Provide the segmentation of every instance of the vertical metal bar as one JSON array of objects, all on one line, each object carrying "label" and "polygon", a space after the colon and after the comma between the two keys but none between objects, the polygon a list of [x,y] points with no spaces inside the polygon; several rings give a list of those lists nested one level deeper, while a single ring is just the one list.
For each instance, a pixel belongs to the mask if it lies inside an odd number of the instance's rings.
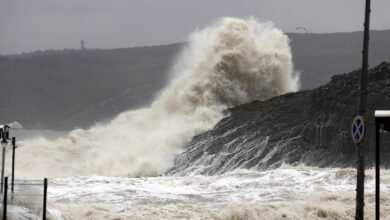
[{"label": "vertical metal bar", "polygon": [[6,145],[2,146],[2,164],[1,179],[1,193],[3,193],[3,189],[4,181],[3,183],[4,178],[4,174],[5,158],[5,146]]},{"label": "vertical metal bar", "polygon": [[15,153],[16,143],[16,139],[14,136],[12,139],[12,148],[13,146],[12,153],[12,176],[11,191],[13,194],[14,190],[14,175],[15,171],[14,173],[15,169]]},{"label": "vertical metal bar", "polygon": [[376,163],[375,167],[376,167],[375,183],[376,199],[375,197],[376,205],[375,210],[376,216],[376,220],[379,220],[380,218],[380,127],[381,127],[379,118],[375,120],[376,134]]},{"label": "vertical metal bar", "polygon": [[[365,14],[364,31],[363,51],[362,66],[360,82],[360,91],[359,108],[358,110],[360,115],[366,120],[368,92],[367,88],[368,82],[368,57],[369,35],[370,9],[370,0],[366,0]],[[357,144],[357,177],[356,200],[356,211],[355,220],[364,220],[364,172],[365,174],[364,159],[365,161],[364,154],[365,137],[362,141],[360,144]],[[369,126],[365,126],[365,134],[368,133],[366,129]]]},{"label": "vertical metal bar", "polygon": [[355,219],[358,220],[363,220],[364,218],[364,178],[365,174],[364,159],[364,152],[363,145],[359,144],[357,146],[357,154],[358,158],[357,163],[357,178],[356,199],[356,212]]},{"label": "vertical metal bar", "polygon": [[8,177],[5,177],[4,193],[3,208],[3,220],[6,220],[7,218],[7,199],[8,183]]},{"label": "vertical metal bar", "polygon": [[370,0],[366,0],[365,16],[364,29],[364,33],[363,52],[362,50],[363,55],[362,59],[361,90],[361,96],[360,109],[361,113],[366,113],[367,105],[367,94],[368,66],[369,46],[369,34],[370,26],[369,28],[370,20],[370,11],[371,13],[370,6]]},{"label": "vertical metal bar", "polygon": [[48,183],[47,178],[44,178],[44,191],[43,206],[43,216],[42,214],[43,220],[46,220],[46,211],[47,195],[47,189]]}]

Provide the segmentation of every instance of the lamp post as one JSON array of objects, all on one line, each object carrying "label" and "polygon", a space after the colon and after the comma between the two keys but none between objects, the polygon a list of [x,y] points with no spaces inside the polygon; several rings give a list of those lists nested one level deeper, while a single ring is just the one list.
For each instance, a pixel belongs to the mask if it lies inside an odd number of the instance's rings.
[{"label": "lamp post", "polygon": [[3,193],[3,185],[4,175],[5,159],[5,149],[8,144],[8,142],[6,138],[4,137],[1,142],[2,152],[2,162],[1,179],[1,185],[0,192]]}]

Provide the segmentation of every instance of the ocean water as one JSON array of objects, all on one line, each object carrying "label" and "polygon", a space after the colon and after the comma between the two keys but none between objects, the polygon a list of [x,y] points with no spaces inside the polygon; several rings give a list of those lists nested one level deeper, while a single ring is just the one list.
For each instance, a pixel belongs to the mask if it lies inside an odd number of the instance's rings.
[{"label": "ocean water", "polygon": [[[277,169],[264,171],[246,170],[237,170],[220,175],[211,176],[197,175],[174,176],[138,177],[124,177],[84,176],[61,178],[53,178],[49,180],[47,213],[49,219],[69,220],[74,219],[197,219],[241,219],[245,220],[292,219],[353,219],[355,212],[355,204],[356,170],[351,168],[320,168],[312,167],[283,165]],[[367,170],[365,184],[365,219],[374,219],[375,197],[375,170]],[[381,219],[390,219],[390,170],[381,170]],[[40,209],[27,204],[11,204],[8,213],[9,219],[41,219]],[[34,201],[40,206],[40,201]]]},{"label": "ocean water", "polygon": [[[92,176],[51,179],[49,190],[49,213],[52,219],[254,219],[353,219],[355,212],[355,199],[356,173],[355,169],[325,169],[301,166],[295,167],[284,165],[278,169],[265,171],[239,170],[216,176],[204,176],[200,175],[145,177],[132,178]],[[366,219],[374,219],[375,196],[374,189],[375,179],[374,170],[368,170],[366,175],[365,214]],[[390,171],[382,170],[381,183],[381,219],[390,219]]]},{"label": "ocean water", "polygon": [[[183,146],[197,134],[212,129],[215,124],[226,115],[224,109],[255,100],[263,100],[299,89],[299,73],[294,70],[288,37],[270,22],[262,22],[255,18],[242,19],[232,18],[223,18],[213,24],[190,35],[188,45],[179,55],[176,63],[172,66],[170,83],[157,95],[150,107],[123,112],[109,123],[98,125],[86,130],[78,129],[57,137],[55,133],[26,136],[18,142],[16,170],[16,179],[36,179],[49,178],[48,201],[48,217],[52,219],[209,219],[353,219],[356,173],[354,169],[321,168],[284,165],[278,169],[262,171],[257,170],[237,170],[214,176],[203,176],[188,172],[175,176],[164,176],[165,171],[175,166],[174,160],[183,150]],[[369,170],[366,177],[366,217],[371,220],[374,216],[374,184],[373,171]],[[390,209],[389,200],[390,171],[382,170],[382,218],[389,218]],[[10,211],[10,219],[39,219],[40,214],[21,203],[15,203]],[[6,175],[10,174],[10,160],[6,161]]]},{"label": "ocean water", "polygon": [[228,108],[255,100],[263,100],[299,89],[299,74],[294,70],[288,36],[269,22],[262,22],[254,18],[243,19],[231,18],[223,18],[203,29],[196,31],[189,36],[188,44],[181,52],[171,69],[169,82],[149,107],[123,112],[108,123],[95,126],[87,130],[77,129],[58,139],[36,138],[21,142],[18,154],[21,162],[16,165],[20,175],[25,178],[84,176],[92,175],[129,177],[140,176],[156,176],[162,174],[174,165],[174,158],[181,153],[185,144],[195,135],[210,129],[221,119],[226,116],[224,110]]}]

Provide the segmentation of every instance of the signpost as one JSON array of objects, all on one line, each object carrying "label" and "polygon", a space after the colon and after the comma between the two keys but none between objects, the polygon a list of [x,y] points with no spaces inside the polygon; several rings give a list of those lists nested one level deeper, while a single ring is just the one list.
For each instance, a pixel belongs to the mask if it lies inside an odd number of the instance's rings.
[{"label": "signpost", "polygon": [[363,50],[361,75],[360,80],[360,92],[358,108],[358,113],[362,118],[364,123],[362,127],[364,132],[360,132],[360,127],[356,127],[359,131],[358,133],[355,133],[356,137],[361,136],[360,141],[357,137],[356,140],[353,136],[354,141],[359,140],[356,145],[357,149],[357,172],[356,195],[356,207],[355,220],[364,220],[364,178],[365,168],[364,164],[365,156],[364,158],[365,150],[364,144],[365,146],[364,134],[368,101],[368,89],[367,91],[368,83],[368,55],[369,41],[369,37],[370,11],[371,13],[370,4],[371,0],[366,0],[365,10],[364,31]]}]

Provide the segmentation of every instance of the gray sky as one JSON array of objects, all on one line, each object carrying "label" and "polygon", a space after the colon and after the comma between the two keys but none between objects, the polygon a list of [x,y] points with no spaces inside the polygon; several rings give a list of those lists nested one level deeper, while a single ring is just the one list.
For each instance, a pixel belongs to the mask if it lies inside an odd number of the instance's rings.
[{"label": "gray sky", "polygon": [[[253,16],[265,21],[271,20],[285,32],[297,32],[296,27],[303,26],[311,32],[341,32],[363,30],[363,25],[365,0],[34,0],[0,0],[0,54],[12,54],[37,50],[72,48],[80,48],[80,40],[84,40],[87,48],[114,48],[138,46],[167,44],[185,40],[187,35],[198,27],[201,28],[206,26],[222,16],[245,17]],[[390,29],[390,0],[372,0],[372,6],[371,29]]]}]

